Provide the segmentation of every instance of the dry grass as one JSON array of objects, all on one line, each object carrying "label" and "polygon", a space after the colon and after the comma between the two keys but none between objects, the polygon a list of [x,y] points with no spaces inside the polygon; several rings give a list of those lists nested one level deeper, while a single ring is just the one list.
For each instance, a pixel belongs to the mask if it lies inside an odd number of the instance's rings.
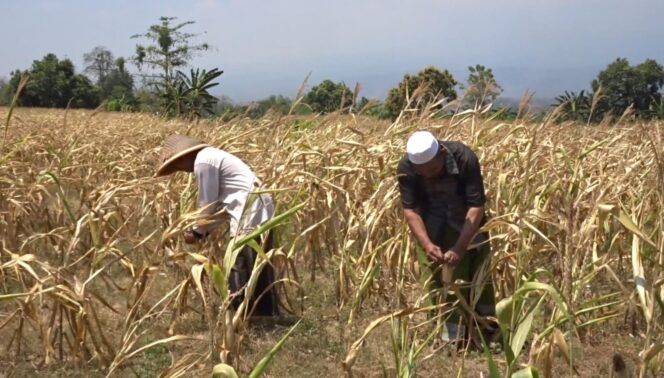
[{"label": "dry grass", "polygon": [[[568,374],[576,368],[582,376],[608,374],[613,353],[623,353],[634,373],[661,375],[661,356],[664,240],[664,124],[653,123],[605,128],[537,123],[523,119],[510,123],[497,123],[470,111],[446,120],[421,119],[390,124],[369,118],[336,115],[304,119],[290,118],[191,124],[138,114],[16,109],[0,159],[0,231],[2,236],[0,320],[0,369],[17,373],[57,371],[70,375],[169,376],[210,373],[212,362],[223,360],[245,375],[282,335],[288,326],[250,327],[243,317],[229,312],[214,290],[211,279],[198,282],[208,261],[221,264],[226,245],[222,232],[204,246],[184,246],[176,235],[192,218],[196,196],[192,179],[182,174],[169,179],[152,179],[161,142],[171,132],[188,132],[244,158],[275,192],[279,213],[307,204],[280,228],[280,248],[265,256],[282,271],[285,307],[303,320],[267,372],[272,376],[304,376],[351,373],[357,376],[439,376],[440,371],[474,377],[488,370],[485,356],[431,353],[430,330],[421,312],[424,304],[410,238],[401,216],[394,172],[408,135],[415,129],[430,129],[442,138],[464,141],[477,151],[484,169],[494,256],[491,272],[497,283],[498,299],[512,296],[507,343],[514,343],[521,328],[527,351],[511,365],[502,355],[493,356],[501,371],[514,370],[521,364],[536,364],[544,374]],[[355,343],[373,320],[384,317],[363,343]],[[608,340],[616,349],[597,352]],[[5,119],[8,109],[0,109],[0,119]]]}]

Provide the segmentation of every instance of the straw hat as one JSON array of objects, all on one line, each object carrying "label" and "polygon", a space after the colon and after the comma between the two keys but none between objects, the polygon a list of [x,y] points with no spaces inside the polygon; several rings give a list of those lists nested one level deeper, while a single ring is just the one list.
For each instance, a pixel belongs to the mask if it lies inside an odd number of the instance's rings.
[{"label": "straw hat", "polygon": [[209,147],[209,145],[195,138],[181,135],[171,135],[165,140],[160,161],[162,162],[156,173],[156,176],[163,176],[171,174],[174,170],[172,165],[176,160],[189,154],[197,152],[204,148]]}]

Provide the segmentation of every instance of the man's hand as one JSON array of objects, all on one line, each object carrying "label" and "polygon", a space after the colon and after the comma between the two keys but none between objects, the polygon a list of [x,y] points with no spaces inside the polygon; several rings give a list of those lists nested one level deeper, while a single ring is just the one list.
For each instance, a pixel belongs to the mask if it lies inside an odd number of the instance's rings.
[{"label": "man's hand", "polygon": [[199,238],[197,234],[191,229],[189,229],[184,232],[184,239],[185,243],[190,244],[192,244],[199,240]]},{"label": "man's hand", "polygon": [[452,266],[457,266],[460,262],[465,254],[465,252],[462,252],[458,251],[460,250],[450,249],[443,254],[443,262]]},{"label": "man's hand", "polygon": [[444,256],[442,250],[436,245],[432,243],[424,247],[426,253],[430,260],[434,262],[440,263],[444,263]]}]

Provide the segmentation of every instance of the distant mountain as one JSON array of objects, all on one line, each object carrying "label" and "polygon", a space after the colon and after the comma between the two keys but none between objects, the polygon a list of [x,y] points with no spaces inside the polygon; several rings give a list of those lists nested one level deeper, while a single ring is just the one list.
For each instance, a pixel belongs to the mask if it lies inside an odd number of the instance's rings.
[{"label": "distant mountain", "polygon": [[[529,103],[532,111],[537,112],[541,111],[548,110],[555,101],[554,98],[541,97],[533,96]],[[494,104],[495,107],[506,107],[511,108],[516,110],[519,106],[522,98],[510,97],[499,97]]]},{"label": "distant mountain", "polygon": [[[538,111],[552,104],[555,97],[566,91],[578,91],[590,88],[590,84],[602,67],[537,67],[496,66],[492,68],[496,79],[503,89],[501,101],[518,105],[520,99],[526,91],[534,95],[532,104]],[[220,91],[214,94],[221,94],[231,97],[234,101],[245,102],[266,98],[270,95],[281,93],[293,97],[309,71],[295,72],[273,71],[268,68],[254,69],[248,67],[237,71],[229,70],[220,81]],[[396,69],[391,67],[377,66],[358,66],[352,67],[346,65],[312,72],[308,82],[308,88],[326,79],[345,82],[351,89],[358,81],[362,87],[360,96],[381,100],[385,98],[389,89],[396,86],[405,73],[415,73],[419,70],[413,67]],[[457,81],[465,82],[468,74],[467,67],[457,67],[449,69]]]},{"label": "distant mountain", "polygon": [[592,81],[603,68],[598,66],[574,67],[543,67],[539,68],[527,67],[501,67],[499,66],[492,69],[498,82],[504,89],[503,95],[514,98],[521,97],[527,89],[531,93],[535,92],[535,98],[553,98],[565,91],[579,91],[583,89],[589,89]]}]

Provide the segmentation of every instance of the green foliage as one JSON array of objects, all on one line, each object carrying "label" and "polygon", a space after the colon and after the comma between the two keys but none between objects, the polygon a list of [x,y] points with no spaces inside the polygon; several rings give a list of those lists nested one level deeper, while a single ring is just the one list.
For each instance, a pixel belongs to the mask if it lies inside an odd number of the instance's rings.
[{"label": "green foliage", "polygon": [[137,108],[137,102],[133,99],[129,99],[121,95],[118,97],[114,96],[110,98],[105,101],[104,106],[107,111],[111,111],[126,112],[135,111]]},{"label": "green foliage", "polygon": [[[538,276],[552,276],[548,271],[538,270],[524,281],[511,296],[504,298],[496,305],[497,319],[501,330],[502,340],[506,361],[506,369],[505,376],[512,376],[519,363],[519,357],[524,351],[524,346],[530,334],[535,316],[540,315],[546,296],[550,297],[556,305],[553,318],[551,323],[561,325],[565,323],[573,324],[573,314],[569,312],[569,308],[559,290],[554,286],[538,281]],[[554,330],[551,326],[536,336],[542,339]]]},{"label": "green foliage", "polygon": [[386,119],[391,118],[389,114],[383,103],[377,100],[370,100],[363,96],[356,106],[356,113],[362,114],[378,118],[379,119]]},{"label": "green foliage", "polygon": [[292,334],[301,322],[301,319],[292,327],[255,366],[250,373],[248,377],[251,378],[257,378],[261,377],[267,368],[271,363],[275,356],[282,348],[286,341]]},{"label": "green foliage", "polygon": [[166,87],[172,86],[175,79],[175,70],[179,67],[184,67],[199,52],[208,50],[209,46],[207,43],[195,44],[191,41],[199,34],[186,33],[181,30],[185,27],[195,23],[194,21],[188,21],[174,25],[170,24],[177,17],[161,17],[159,24],[151,25],[146,33],[133,35],[131,38],[143,38],[148,40],[150,44],[146,45],[137,44],[135,55],[132,59],[140,69],[144,65],[159,71],[157,82]]},{"label": "green foliage", "polygon": [[[220,116],[223,121],[227,121],[239,117],[245,117],[253,119],[259,119],[268,116],[276,116],[276,117],[289,115],[293,104],[291,99],[282,95],[272,95],[264,99],[246,104],[234,104],[232,100],[226,97],[221,97],[215,107],[214,113]],[[306,104],[296,104],[290,114],[293,115],[304,115],[312,113]]]},{"label": "green foliage", "polygon": [[335,83],[330,80],[326,80],[314,87],[303,97],[303,102],[311,107],[312,111],[319,113],[328,113],[353,106],[353,93],[343,82]]},{"label": "green foliage", "polygon": [[220,117],[224,121],[228,121],[237,116],[236,110],[237,106],[233,103],[232,99],[226,96],[220,96],[215,104],[213,109],[214,113]]},{"label": "green foliage", "polygon": [[298,131],[307,131],[313,128],[314,127],[314,123],[309,119],[295,119],[293,123],[293,129],[297,130]]},{"label": "green foliage", "polygon": [[140,87],[133,92],[137,102],[137,110],[145,112],[150,112],[155,113],[160,111],[161,105],[161,100],[159,96],[147,87]]},{"label": "green foliage", "polygon": [[491,109],[489,112],[489,119],[500,121],[515,121],[518,116],[518,111],[510,106],[500,106],[502,107]]},{"label": "green foliage", "polygon": [[179,70],[177,76],[177,81],[184,83],[187,89],[186,94],[186,98],[187,112],[190,117],[199,118],[207,114],[213,114],[214,105],[217,101],[217,98],[211,95],[208,90],[220,84],[213,81],[224,73],[216,68],[215,68],[209,71],[196,69],[190,69],[190,76],[187,76]]},{"label": "green foliage", "polygon": [[292,101],[290,98],[280,95],[272,95],[265,99],[254,102],[246,108],[246,115],[254,119],[262,118],[269,112],[279,115],[287,115],[292,105]]},{"label": "green foliage", "polygon": [[168,348],[164,345],[156,345],[147,349],[142,353],[143,357],[140,364],[135,367],[135,373],[137,377],[152,377],[157,375],[171,364],[171,359]]},{"label": "green foliage", "polygon": [[[273,347],[256,365],[248,375],[249,378],[258,378],[262,376],[271,363],[275,356],[281,349],[287,340],[302,321],[297,322]],[[237,378],[238,376],[234,368],[230,365],[221,363],[214,366],[212,373],[212,378]]]},{"label": "green foliage", "polygon": [[93,108],[99,105],[99,91],[92,84],[88,78],[80,74],[76,74],[72,62],[68,59],[60,60],[53,54],[48,54],[41,60],[35,60],[29,70],[24,71],[16,70],[12,74],[9,84],[11,95],[15,92],[23,75],[29,75],[30,79],[19,100],[19,106],[62,108],[66,107],[71,99],[70,106],[74,108]]},{"label": "green foliage", "polygon": [[[444,98],[448,100],[453,100],[458,97],[454,87],[458,84],[449,71],[446,70],[442,71],[434,67],[430,66],[415,75],[406,74],[396,88],[392,88],[388,93],[385,103],[385,107],[390,118],[396,119],[399,115],[406,107],[418,109],[422,110],[427,106],[436,102]],[[433,107],[440,108],[440,105]]]},{"label": "green foliage", "polygon": [[652,106],[662,99],[661,90],[664,85],[664,68],[654,60],[650,59],[636,66],[631,66],[626,58],[618,58],[604,69],[592,83],[593,91],[597,92],[601,85],[601,97],[598,104],[598,113],[603,114],[611,114],[615,116],[621,116],[632,104],[637,114],[643,116],[648,116]]},{"label": "green foliage", "polygon": [[592,97],[583,90],[578,93],[565,91],[564,94],[556,97],[553,106],[560,108],[561,114],[561,120],[566,121],[570,121],[587,122],[589,119],[592,107]]},{"label": "green foliage", "polygon": [[432,339],[440,334],[436,328],[430,330],[428,334],[423,340],[419,338],[419,330],[413,330],[412,320],[407,317],[397,317],[391,319],[391,335],[392,354],[395,365],[395,376],[399,378],[406,378],[417,377],[418,369],[423,361],[425,351],[427,346],[431,344]]},{"label": "green foliage", "polygon": [[356,111],[359,112],[364,111],[362,110],[367,110],[375,105],[375,102],[363,96],[360,100],[356,105]]},{"label": "green foliage", "polygon": [[390,118],[390,114],[383,104],[381,104],[377,106],[370,109],[366,112],[367,115],[375,117],[379,119],[388,119]]},{"label": "green foliage", "polygon": [[300,116],[312,114],[312,110],[308,105],[301,102],[300,103],[294,104],[292,105],[292,109],[290,112],[291,115],[300,115]]},{"label": "green foliage", "polygon": [[664,119],[664,98],[659,97],[661,98],[657,102],[657,100],[653,101],[650,105],[649,114],[653,117],[660,119]]},{"label": "green foliage", "polygon": [[4,78],[0,78],[0,106],[6,106],[10,104],[12,96],[11,97],[12,91],[8,81]]},{"label": "green foliage", "polygon": [[167,116],[185,116],[191,119],[200,118],[208,114],[213,114],[215,105],[218,99],[210,94],[208,90],[213,87],[219,84],[213,81],[218,78],[224,72],[215,68],[209,71],[196,69],[191,69],[189,77],[179,70],[172,85],[158,85],[158,94],[162,101],[162,108]]},{"label": "green foliage", "polygon": [[100,86],[101,98],[105,100],[107,110],[112,111],[128,111],[135,110],[138,106],[138,102],[134,94],[134,83],[133,78],[130,73],[126,70],[124,58],[120,57],[114,63],[114,67],[103,79]]},{"label": "green foliage", "polygon": [[157,86],[157,94],[161,101],[161,108],[166,116],[171,117],[178,117],[186,114],[186,95],[187,89],[184,82],[180,80],[175,80],[172,84],[165,86]]},{"label": "green foliage", "polygon": [[496,81],[491,68],[486,68],[485,66],[477,64],[477,65],[468,67],[469,75],[467,80],[468,86],[465,93],[465,100],[472,106],[484,106],[495,101],[502,91],[501,87]]}]

